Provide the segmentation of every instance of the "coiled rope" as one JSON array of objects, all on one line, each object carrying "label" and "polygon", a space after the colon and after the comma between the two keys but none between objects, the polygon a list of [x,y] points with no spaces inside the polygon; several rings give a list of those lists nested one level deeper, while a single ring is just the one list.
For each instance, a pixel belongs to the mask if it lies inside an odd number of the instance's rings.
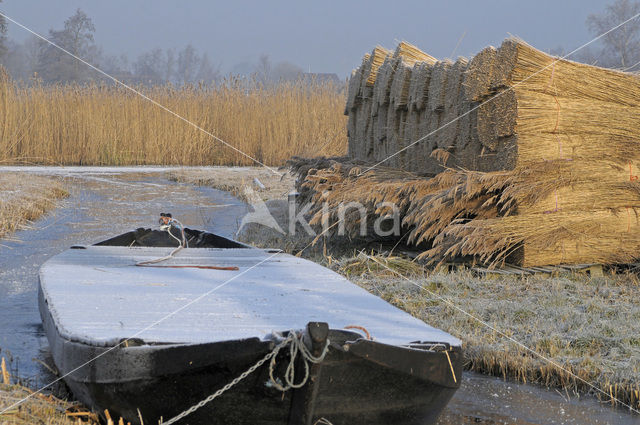
[{"label": "coiled rope", "polygon": [[[284,375],[285,385],[281,385],[278,380],[274,378],[273,374],[276,364],[276,356],[272,356],[269,366],[269,372],[270,382],[273,387],[283,392],[293,388],[302,388],[306,383],[309,376],[309,363],[317,364],[323,361],[328,351],[330,341],[327,339],[323,350],[319,356],[315,357],[309,350],[302,340],[302,336],[296,336],[291,339],[290,348],[290,358]],[[304,370],[304,376],[300,383],[295,384],[295,360],[299,352],[303,358]],[[290,335],[295,333],[290,331]]]},{"label": "coiled rope", "polygon": [[[169,235],[178,242],[179,246],[172,251],[166,256],[156,259],[139,262],[134,265],[138,266],[147,266],[165,261],[172,258],[177,253],[184,248],[188,246],[184,230],[184,226],[176,219],[169,217],[164,216],[160,218],[162,223],[161,229],[166,230]],[[171,231],[172,226],[179,229],[181,238],[176,237]]]},{"label": "coiled rope", "polygon": [[[240,268],[236,266],[216,266],[194,265],[156,265],[172,258],[180,251],[184,248],[188,248],[188,241],[186,237],[184,227],[181,222],[176,219],[169,216],[163,215],[160,220],[161,226],[161,230],[166,230],[169,235],[178,242],[179,245],[166,256],[159,258],[136,263],[135,266],[144,267],[177,268],[191,268],[215,270],[236,271]],[[180,230],[180,238],[176,237],[171,230],[172,228],[176,228]]]},{"label": "coiled rope", "polygon": [[[167,421],[161,421],[160,425],[170,425],[187,416],[214,400],[237,384],[260,367],[270,360],[269,371],[270,385],[282,391],[286,391],[292,388],[299,388],[305,385],[309,376],[309,362],[314,363],[319,363],[323,361],[328,351],[330,341],[327,339],[325,346],[320,356],[316,357],[310,352],[302,340],[302,334],[294,331],[290,331],[285,339],[275,346],[273,350],[240,375],[224,386],[206,398],[174,417]],[[272,375],[276,364],[275,359],[280,350],[288,345],[290,346],[290,357],[284,378],[286,383],[285,387]],[[305,374],[301,382],[296,384],[294,381],[295,375],[295,360],[298,354],[302,356],[305,369]]]}]

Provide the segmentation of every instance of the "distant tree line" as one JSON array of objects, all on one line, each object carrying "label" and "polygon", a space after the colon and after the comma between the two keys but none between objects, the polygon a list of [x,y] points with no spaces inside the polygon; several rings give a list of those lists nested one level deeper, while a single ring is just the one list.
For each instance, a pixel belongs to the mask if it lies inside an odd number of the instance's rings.
[{"label": "distant tree line", "polygon": [[[106,55],[94,39],[95,27],[91,19],[79,8],[75,14],[67,19],[62,29],[50,29],[47,38],[53,45],[35,36],[28,38],[23,42],[19,43],[7,37],[7,26],[4,18],[0,16],[0,63],[15,80],[20,80],[28,84],[39,83],[47,84],[76,82],[81,83],[111,81],[72,56],[78,57],[102,70],[108,74],[126,83],[152,85],[171,83],[177,85],[199,83],[211,84],[223,80],[219,64],[213,64],[207,53],[200,53],[190,43],[181,50],[156,48],[141,54],[133,62],[125,55]],[[299,67],[288,62],[272,63],[268,55],[262,55],[257,63],[245,69],[244,74],[246,78],[261,83],[300,79],[304,71]]]},{"label": "distant tree line", "polygon": [[[7,24],[6,20],[4,16],[0,16],[0,60],[2,60],[5,55],[7,50],[6,46],[7,42]],[[1,4],[2,0],[0,0]]]},{"label": "distant tree line", "polygon": [[[553,55],[561,57],[568,55],[567,59],[598,66],[632,72],[640,72],[640,18],[630,19],[640,13],[640,2],[628,0],[617,0],[612,3],[606,5],[603,11],[588,15],[586,22],[587,29],[594,38],[603,35],[603,37],[596,42],[587,46],[572,54],[563,47],[559,46],[549,51]],[[627,23],[612,31],[609,31],[629,19]]]}]

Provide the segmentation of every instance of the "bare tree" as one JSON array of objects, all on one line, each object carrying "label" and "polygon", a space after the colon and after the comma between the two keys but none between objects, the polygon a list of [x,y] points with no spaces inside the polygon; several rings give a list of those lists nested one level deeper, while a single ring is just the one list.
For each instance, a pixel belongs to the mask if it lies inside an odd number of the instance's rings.
[{"label": "bare tree", "polygon": [[34,35],[32,35],[23,42],[22,46],[22,50],[24,54],[29,74],[29,77],[31,77],[34,71],[37,69],[39,57],[41,49],[41,40]]},{"label": "bare tree", "polygon": [[[75,14],[66,20],[62,30],[49,30],[49,38],[52,42],[68,51],[77,57],[91,61],[100,53],[94,44],[94,36],[95,28],[91,20],[82,10],[78,9]],[[78,81],[85,81],[90,79],[91,73],[89,68],[73,57],[49,44],[42,42],[40,52],[37,69],[39,73],[45,81],[57,82]]]},{"label": "bare tree", "polygon": [[178,54],[177,67],[177,74],[178,80],[185,84],[196,81],[196,77],[200,62],[200,58],[195,49],[190,43]]},{"label": "bare tree", "polygon": [[164,82],[166,77],[167,62],[164,54],[162,50],[157,48],[140,55],[133,65],[136,80],[144,84],[153,85],[159,84]]},{"label": "bare tree", "polygon": [[[630,70],[639,64],[640,58],[640,18],[636,18],[613,31],[603,37],[603,48],[599,55],[599,65]],[[608,5],[602,13],[589,15],[586,22],[591,33],[595,35],[602,34],[640,12],[640,2],[628,0],[617,0],[613,3]]]},{"label": "bare tree", "polygon": [[[130,71],[129,60],[127,56],[123,54],[119,56],[115,55],[100,55],[100,68],[108,74],[121,81],[131,82],[134,79]],[[108,78],[102,80],[105,82],[110,84],[114,83]]]},{"label": "bare tree", "polygon": [[255,72],[258,78],[261,82],[266,83],[270,81],[272,76],[272,69],[270,57],[266,54],[262,54],[259,58],[258,62],[255,69]]},{"label": "bare tree", "polygon": [[[0,60],[4,60],[6,54],[8,50],[7,45],[7,24],[6,20],[4,16],[0,16]],[[0,0],[1,4],[2,0]]]},{"label": "bare tree", "polygon": [[208,57],[207,53],[204,53],[200,61],[200,64],[198,72],[196,76],[196,80],[200,82],[200,81],[208,84],[214,82],[221,80],[221,74],[218,66],[213,66],[210,61]]},{"label": "bare tree", "polygon": [[165,70],[165,74],[164,78],[166,82],[171,82],[174,76],[176,71],[175,72],[176,62],[175,53],[173,49],[167,49],[166,52]]}]

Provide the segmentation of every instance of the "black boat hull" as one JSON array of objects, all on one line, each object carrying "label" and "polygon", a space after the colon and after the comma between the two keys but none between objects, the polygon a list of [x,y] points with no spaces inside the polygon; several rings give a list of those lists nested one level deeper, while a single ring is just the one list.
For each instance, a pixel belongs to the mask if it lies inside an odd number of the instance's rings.
[{"label": "black boat hull", "polygon": [[[353,332],[331,330],[328,338],[333,342],[322,364],[312,366],[312,377],[303,388],[282,393],[269,385],[268,365],[264,365],[220,397],[183,419],[180,424],[313,424],[322,417],[334,424],[432,424],[459,386],[462,369],[462,353],[458,347],[443,346],[447,351],[433,351],[381,344],[363,339]],[[135,340],[117,348],[99,347],[67,340],[59,334],[41,292],[39,298],[40,310],[55,362],[69,387],[79,400],[98,411],[108,407],[112,417],[122,417],[126,422],[139,423],[138,410],[146,423],[156,423],[162,418],[166,421],[205,398],[238,376],[273,349],[274,342],[252,339],[193,345],[136,345]],[[289,357],[283,349],[277,360],[276,376],[282,376]]]}]

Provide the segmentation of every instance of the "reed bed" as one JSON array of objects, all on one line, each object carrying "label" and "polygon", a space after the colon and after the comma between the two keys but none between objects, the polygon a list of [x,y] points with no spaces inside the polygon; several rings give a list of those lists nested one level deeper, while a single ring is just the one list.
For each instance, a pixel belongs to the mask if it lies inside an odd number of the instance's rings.
[{"label": "reed bed", "polygon": [[[17,163],[99,165],[166,164],[197,165],[257,165],[252,160],[243,156],[201,131],[124,88],[106,85],[22,86],[12,82],[5,72],[0,74],[0,141],[0,163]],[[265,86],[241,80],[230,79],[217,86],[194,85],[178,87],[171,86],[137,87],[145,95],[256,159],[269,165],[280,165],[292,155],[342,155],[346,150],[345,117],[341,114],[346,94],[342,88],[329,83],[296,82]]]},{"label": "reed bed", "polygon": [[68,196],[67,192],[59,181],[54,179],[30,175],[28,179],[17,173],[0,173],[0,238],[5,237],[14,231],[36,219],[55,206],[56,200]]},{"label": "reed bed", "polygon": [[[364,272],[359,276],[349,274],[354,282],[419,318],[462,339],[467,363],[465,368],[482,373],[560,389],[572,394],[592,394],[605,403],[616,405],[614,398],[636,409],[640,408],[640,344],[637,321],[628,319],[640,317],[640,311],[634,295],[639,287],[637,277],[632,274],[613,275],[605,278],[587,278],[582,275],[567,274],[550,278],[508,276],[495,279],[479,278],[467,271],[446,274],[421,272],[409,267],[404,272],[418,287],[399,277],[390,277],[387,269],[378,274],[378,268],[361,265],[363,258],[337,260],[333,264],[338,271],[348,274],[354,263]],[[455,305],[488,323],[545,356],[554,359],[563,369],[554,366],[518,346],[433,296],[432,292],[445,298]],[[595,390],[567,372],[572,373],[592,384],[604,393]]]}]

